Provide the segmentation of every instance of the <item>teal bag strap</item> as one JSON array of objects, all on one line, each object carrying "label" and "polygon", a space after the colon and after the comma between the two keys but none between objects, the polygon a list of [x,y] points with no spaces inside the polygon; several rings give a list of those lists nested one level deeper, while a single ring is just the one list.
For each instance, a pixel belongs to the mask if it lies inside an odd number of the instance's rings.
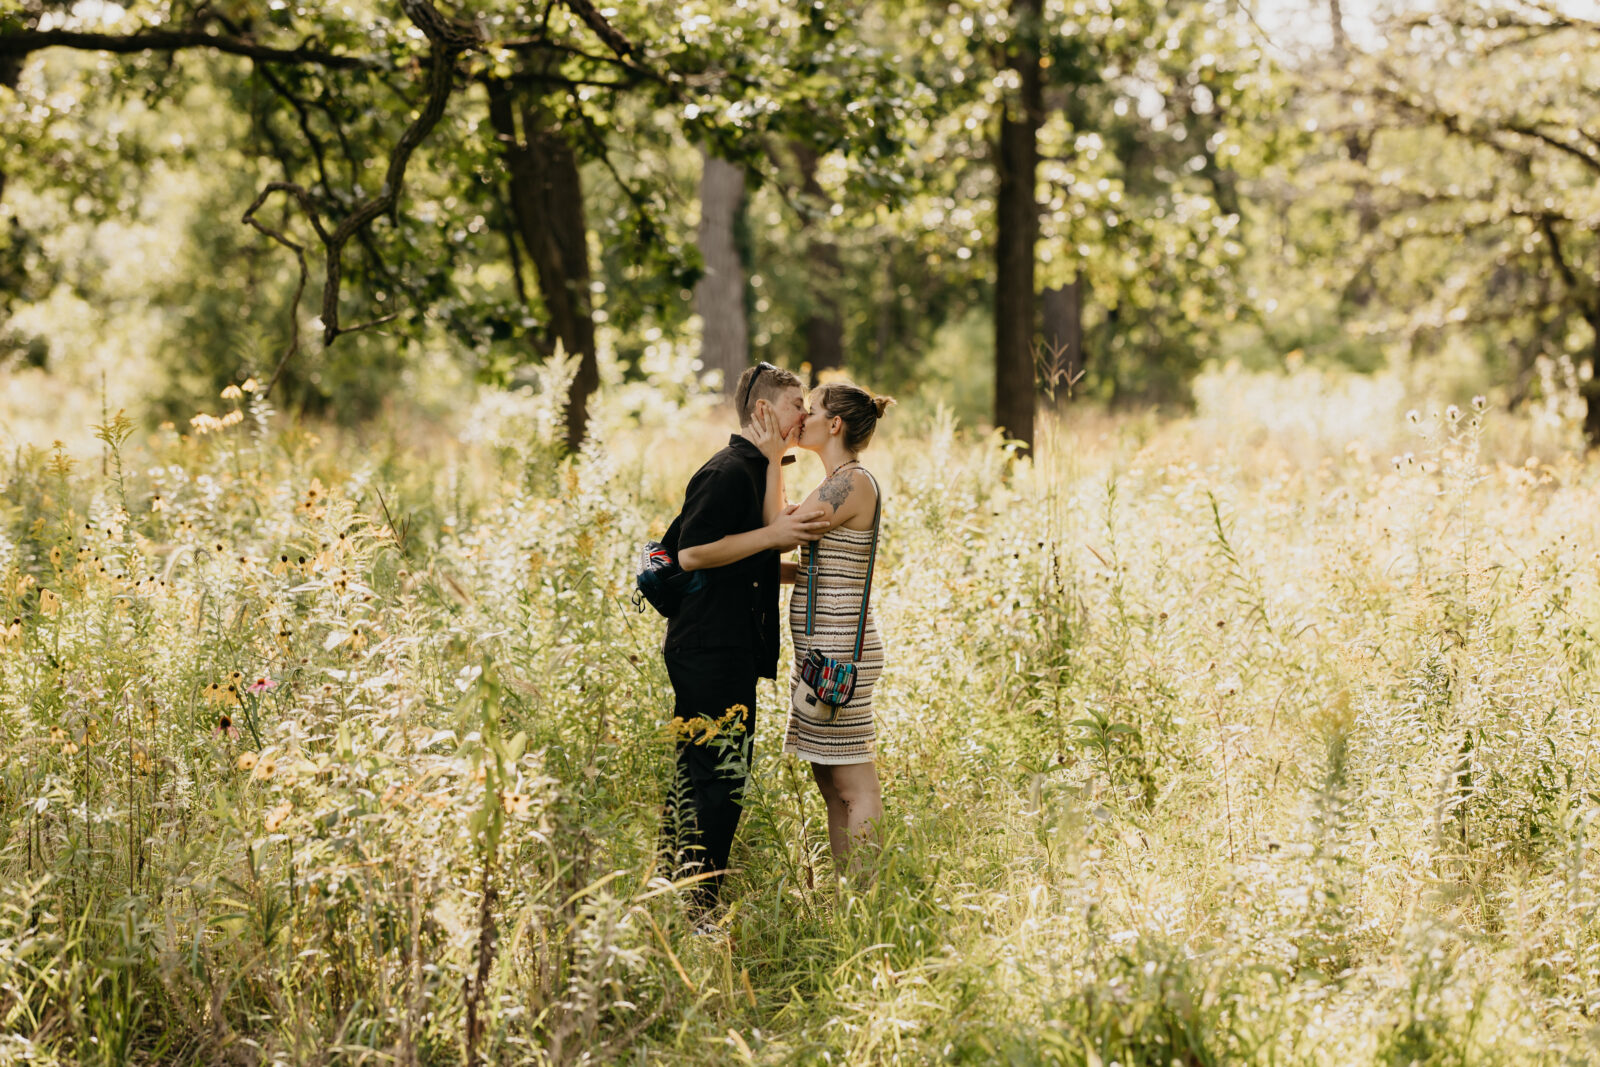
[{"label": "teal bag strap", "polygon": [[[874,488],[876,500],[869,554],[853,661],[859,660],[864,642],[864,635],[880,528],[882,509],[882,494],[876,479],[865,467],[860,467],[861,472],[867,475]],[[817,563],[817,542],[810,542],[807,547],[809,552],[806,634],[813,637],[814,629],[815,599]]]},{"label": "teal bag strap", "polygon": [[817,560],[817,542],[808,542],[806,547],[809,559],[807,568],[808,578],[807,616],[806,623],[806,636],[812,637],[814,629],[815,599]]},{"label": "teal bag strap", "polygon": [[865,626],[870,598],[882,511],[882,493],[872,473],[862,466],[861,471],[866,474],[874,488],[876,500],[868,563],[862,598],[862,603],[854,654],[851,661],[859,661],[863,649]]}]

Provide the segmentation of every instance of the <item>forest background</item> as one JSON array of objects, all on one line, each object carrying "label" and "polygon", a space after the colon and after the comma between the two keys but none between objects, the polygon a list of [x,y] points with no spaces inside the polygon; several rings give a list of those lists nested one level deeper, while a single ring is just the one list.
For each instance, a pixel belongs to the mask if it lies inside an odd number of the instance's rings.
[{"label": "forest background", "polygon": [[[825,1062],[1582,1064],[1597,1053],[1600,977],[1597,475],[1588,450],[1600,440],[1600,13],[1591,2],[1100,0],[538,3],[0,0],[0,1062]],[[728,744],[724,722],[670,726],[658,620],[627,604],[635,549],[670,518],[689,474],[730,430],[721,391],[760,358],[817,376],[843,374],[900,397],[869,457],[888,494],[879,618],[891,641],[878,752],[890,811],[871,878],[836,883],[803,767],[774,755],[784,694],[762,689],[756,776],[719,936],[697,937],[651,856],[672,743]],[[791,489],[821,476],[804,457]]]},{"label": "forest background", "polygon": [[1030,442],[1038,380],[1097,403],[1186,405],[1193,376],[1204,364],[1420,372],[1515,408],[1590,387],[1600,346],[1600,255],[1594,235],[1593,24],[1581,6],[1272,4],[1260,14],[1235,3],[726,6],[481,5],[460,10],[438,43],[399,9],[204,2],[125,6],[12,1],[0,16],[0,84],[5,86],[0,354],[13,390],[114,383],[116,407],[138,399],[184,417],[247,368],[291,408],[357,422],[397,398],[436,412],[458,404],[464,382],[517,383],[558,348],[578,360],[569,438],[576,443],[602,358],[637,380],[651,351],[687,352],[727,382],[755,356],[820,373],[839,366],[885,389],[945,401],[967,425],[995,424]]}]

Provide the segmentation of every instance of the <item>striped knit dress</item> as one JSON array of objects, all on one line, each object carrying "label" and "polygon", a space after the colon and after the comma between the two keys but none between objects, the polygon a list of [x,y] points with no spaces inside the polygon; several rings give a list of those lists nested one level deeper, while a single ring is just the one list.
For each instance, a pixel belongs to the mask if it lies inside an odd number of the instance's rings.
[{"label": "striped knit dress", "polygon": [[[873,531],[858,531],[839,526],[802,553],[801,570],[790,599],[789,620],[795,655],[789,691],[799,681],[799,668],[813,644],[828,656],[847,661],[853,656]],[[856,683],[850,703],[838,709],[837,718],[831,722],[799,714],[790,707],[783,751],[817,764],[840,765],[873,762],[876,731],[871,705],[872,693],[884,661],[883,645],[869,605]],[[818,569],[816,585],[817,606],[812,637],[806,635],[808,587],[805,568],[814,558]]]}]

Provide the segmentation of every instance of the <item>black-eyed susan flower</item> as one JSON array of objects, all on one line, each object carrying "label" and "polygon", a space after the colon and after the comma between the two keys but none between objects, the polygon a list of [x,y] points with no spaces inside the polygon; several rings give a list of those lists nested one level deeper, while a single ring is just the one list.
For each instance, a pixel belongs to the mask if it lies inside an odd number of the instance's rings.
[{"label": "black-eyed susan flower", "polygon": [[271,834],[281,828],[293,812],[293,803],[287,799],[267,811],[264,818],[264,828]]},{"label": "black-eyed susan flower", "polygon": [[521,816],[531,813],[533,796],[529,793],[502,791],[500,795],[501,804],[506,813],[515,816]]}]

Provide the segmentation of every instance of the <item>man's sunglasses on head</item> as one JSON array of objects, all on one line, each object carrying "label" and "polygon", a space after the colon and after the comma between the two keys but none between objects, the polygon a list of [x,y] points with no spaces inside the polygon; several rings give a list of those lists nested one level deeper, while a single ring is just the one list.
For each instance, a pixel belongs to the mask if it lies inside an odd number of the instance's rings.
[{"label": "man's sunglasses on head", "polygon": [[764,372],[777,370],[776,366],[766,361],[761,361],[756,365],[755,372],[750,377],[746,384],[744,392],[739,405],[741,412],[746,409],[755,384]]}]

